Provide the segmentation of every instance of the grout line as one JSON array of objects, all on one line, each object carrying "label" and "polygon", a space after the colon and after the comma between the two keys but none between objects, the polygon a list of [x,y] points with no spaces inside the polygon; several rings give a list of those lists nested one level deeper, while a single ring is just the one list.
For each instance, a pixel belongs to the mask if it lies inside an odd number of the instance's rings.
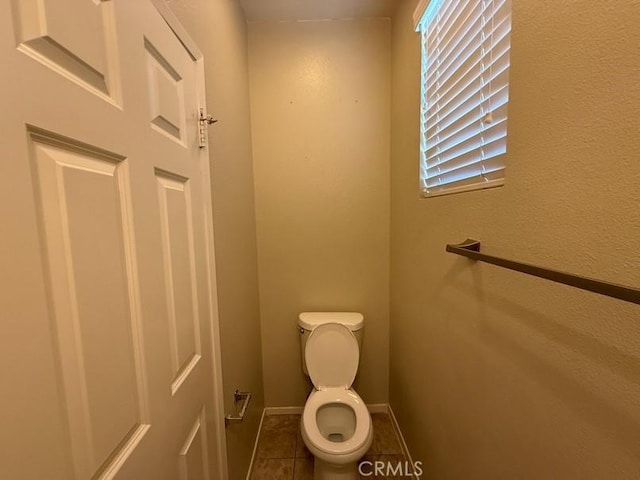
[{"label": "grout line", "polygon": [[393,424],[396,435],[398,436],[401,444],[401,447],[405,456],[411,467],[412,473],[413,471],[412,477],[420,480],[419,476],[415,474],[414,463],[402,433],[392,408],[390,404],[388,404],[388,413],[390,417]]},{"label": "grout line", "polygon": [[262,412],[261,418],[257,432],[252,455],[251,459],[247,473],[246,480],[250,480],[251,475],[253,470],[254,463],[257,454],[258,444],[262,430],[263,421],[265,416],[266,408]]}]

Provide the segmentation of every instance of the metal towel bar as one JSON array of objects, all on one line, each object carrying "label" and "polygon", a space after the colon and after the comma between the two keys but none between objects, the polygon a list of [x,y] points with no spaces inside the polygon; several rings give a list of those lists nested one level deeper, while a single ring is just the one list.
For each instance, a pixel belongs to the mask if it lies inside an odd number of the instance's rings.
[{"label": "metal towel bar", "polygon": [[225,425],[228,425],[230,423],[241,423],[243,420],[250,401],[253,395],[249,392],[241,392],[237,389],[234,393],[234,403],[243,402],[241,409],[238,415],[234,415],[228,414],[225,417]]},{"label": "metal towel bar", "polygon": [[618,299],[640,305],[640,290],[635,288],[593,279],[563,272],[505,259],[480,253],[480,241],[468,239],[459,244],[450,244],[446,245],[446,251],[476,260],[553,281]]}]

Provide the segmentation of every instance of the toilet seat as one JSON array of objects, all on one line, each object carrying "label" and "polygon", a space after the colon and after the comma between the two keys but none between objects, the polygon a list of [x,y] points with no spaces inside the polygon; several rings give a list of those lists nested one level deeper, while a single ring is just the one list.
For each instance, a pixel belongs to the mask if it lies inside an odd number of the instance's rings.
[{"label": "toilet seat", "polygon": [[305,351],[305,359],[309,376],[317,390],[322,390],[327,388],[340,387],[346,390],[350,388],[358,371],[359,359],[359,349],[357,339],[351,330],[341,323],[327,323],[318,326],[311,332],[307,341]]},{"label": "toilet seat", "polygon": [[[302,420],[303,428],[308,439],[312,442],[314,447],[326,454],[333,455],[348,455],[362,448],[370,440],[371,432],[371,417],[365,404],[355,391],[337,387],[313,391],[304,406]],[[347,405],[353,410],[355,417],[355,430],[353,435],[344,442],[333,442],[323,436],[317,425],[317,410],[322,406],[331,403],[341,403]]]}]

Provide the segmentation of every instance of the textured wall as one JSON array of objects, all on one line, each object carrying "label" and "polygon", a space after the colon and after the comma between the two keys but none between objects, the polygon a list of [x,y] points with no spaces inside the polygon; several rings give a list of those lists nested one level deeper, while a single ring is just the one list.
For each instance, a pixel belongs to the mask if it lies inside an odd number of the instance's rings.
[{"label": "textured wall", "polygon": [[444,252],[445,244],[470,237],[480,239],[487,253],[640,287],[640,257],[636,249],[640,231],[640,3],[629,0],[613,2],[513,0],[512,60],[506,185],[502,188],[427,199],[418,197],[419,41],[410,21],[416,0],[404,0],[392,26],[392,97],[391,402],[413,455],[425,463],[426,479],[579,479],[632,479],[640,476],[640,307],[471,261]]},{"label": "textured wall", "polygon": [[228,426],[226,431],[230,479],[245,479],[263,406],[263,394],[258,294],[257,263],[250,120],[246,23],[241,9],[235,0],[170,0],[169,4],[204,53],[208,110],[220,121],[210,128],[210,150],[213,178],[213,203],[218,300],[220,321],[225,406],[226,412],[234,412],[233,393],[236,388],[253,392],[254,396],[244,423]]},{"label": "textured wall", "polygon": [[389,160],[390,21],[385,19],[302,22],[262,22],[249,24],[250,73],[263,356],[266,406],[300,406],[304,404],[309,385],[301,370],[297,324],[297,314],[302,311],[346,310],[362,312],[365,316],[365,333],[362,360],[355,387],[367,403],[386,402],[388,395]]}]

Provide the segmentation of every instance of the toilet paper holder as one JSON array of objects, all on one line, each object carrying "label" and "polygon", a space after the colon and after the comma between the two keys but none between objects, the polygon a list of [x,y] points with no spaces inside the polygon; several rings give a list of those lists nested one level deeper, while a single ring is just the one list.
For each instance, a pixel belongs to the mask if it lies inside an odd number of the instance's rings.
[{"label": "toilet paper holder", "polygon": [[252,392],[241,392],[237,389],[234,393],[234,402],[237,406],[237,404],[242,401],[242,405],[239,413],[236,415],[227,414],[225,417],[225,426],[231,423],[241,423],[243,420],[245,415],[252,396]]}]

